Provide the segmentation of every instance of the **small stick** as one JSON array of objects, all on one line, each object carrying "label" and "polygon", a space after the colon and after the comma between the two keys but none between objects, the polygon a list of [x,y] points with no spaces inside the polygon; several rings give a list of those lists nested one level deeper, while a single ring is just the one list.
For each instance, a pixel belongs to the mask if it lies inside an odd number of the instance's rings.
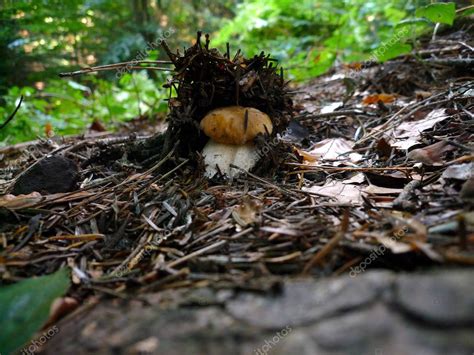
[{"label": "small stick", "polygon": [[312,267],[316,264],[320,262],[336,247],[343,238],[348,230],[349,224],[349,211],[346,209],[342,217],[340,225],[339,224],[340,229],[326,245],[315,254],[305,266],[303,270],[303,274],[308,274]]},{"label": "small stick", "polygon": [[236,101],[236,105],[239,105],[239,101],[240,87],[239,83],[240,83],[241,72],[241,68],[240,65],[238,65],[236,70],[235,87],[235,92],[236,98],[235,96]]},{"label": "small stick", "polygon": [[160,41],[160,43],[167,54],[169,58],[172,62],[172,63],[176,65],[176,58],[177,56],[173,53],[171,51],[166,41],[164,40]]},{"label": "small stick", "polygon": [[173,69],[161,67],[152,67],[148,66],[144,67],[135,65],[137,64],[154,63],[158,64],[160,62],[163,64],[172,64],[167,61],[138,61],[131,66],[128,66],[135,62],[128,62],[113,64],[94,67],[87,68],[72,72],[59,73],[59,77],[70,77],[85,74],[96,72],[105,71],[109,71],[117,69],[126,67],[128,69],[134,70],[138,70],[142,69],[149,70],[170,71]]},{"label": "small stick", "polygon": [[241,49],[238,49],[232,61],[235,62],[239,56],[241,51]]},{"label": "small stick", "polygon": [[200,31],[197,32],[196,42],[196,46],[198,46],[200,50],[202,50],[201,41],[202,32]]},{"label": "small stick", "polygon": [[199,256],[207,252],[221,247],[226,244],[227,244],[227,240],[222,240],[215,243],[198,250],[189,254],[185,256],[170,262],[166,265],[167,268],[171,268],[175,267],[184,262],[194,258],[194,257]]},{"label": "small stick", "polygon": [[343,110],[339,111],[336,111],[311,115],[304,115],[296,116],[295,118],[303,120],[315,119],[322,118],[326,118],[342,116],[374,116],[370,114],[370,113],[362,111],[356,110]]},{"label": "small stick", "polygon": [[0,127],[0,130],[4,128],[14,117],[19,109],[22,103],[24,97],[21,94],[20,100],[18,104],[13,112],[7,119]]}]

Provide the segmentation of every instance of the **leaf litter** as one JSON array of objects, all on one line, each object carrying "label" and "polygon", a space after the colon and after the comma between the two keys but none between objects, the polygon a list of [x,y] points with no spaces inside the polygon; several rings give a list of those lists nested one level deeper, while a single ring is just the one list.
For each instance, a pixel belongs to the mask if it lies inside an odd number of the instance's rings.
[{"label": "leaf litter", "polygon": [[[103,133],[57,139],[45,139],[0,149],[0,244],[0,272],[2,283],[12,283],[31,276],[45,274],[66,266],[73,270],[73,285],[67,296],[80,301],[92,296],[131,298],[139,294],[172,289],[204,287],[266,290],[268,285],[257,281],[269,276],[273,279],[310,274],[319,277],[348,273],[351,267],[382,245],[388,248],[370,266],[399,270],[442,265],[474,265],[474,220],[472,216],[473,124],[473,91],[472,70],[453,75],[452,67],[426,64],[422,69],[434,75],[419,76],[417,83],[431,89],[422,95],[410,89],[410,78],[422,64],[408,56],[403,61],[397,60],[359,71],[355,83],[358,89],[349,95],[345,92],[344,75],[328,80],[329,76],[323,76],[300,88],[292,97],[296,107],[292,119],[303,128],[298,139],[280,139],[278,144],[285,148],[277,170],[270,174],[245,173],[231,181],[208,181],[189,159],[170,148],[165,156],[152,151],[148,160],[132,161],[116,154],[132,144],[146,150],[144,143],[150,136],[127,132],[115,134]],[[17,176],[38,160],[59,153],[81,166],[81,182],[75,191],[50,194],[33,193],[15,196],[9,194]],[[439,58],[470,57],[469,49],[460,46],[453,52],[439,52]],[[246,86],[259,85],[258,80],[244,82]],[[337,103],[328,108],[327,102]],[[406,256],[413,261],[407,265]]]}]

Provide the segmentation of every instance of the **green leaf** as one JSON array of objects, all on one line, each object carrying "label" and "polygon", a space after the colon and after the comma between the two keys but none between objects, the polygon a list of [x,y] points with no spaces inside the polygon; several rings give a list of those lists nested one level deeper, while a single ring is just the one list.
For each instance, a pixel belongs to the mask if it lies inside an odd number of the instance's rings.
[{"label": "green leaf", "polygon": [[452,2],[448,3],[436,3],[425,6],[417,9],[416,12],[416,17],[423,17],[427,18],[435,23],[442,23],[452,25],[456,14],[455,7],[455,3]]},{"label": "green leaf", "polygon": [[36,278],[31,278],[9,286],[1,287],[0,292],[0,354],[8,354],[16,350],[23,345],[38,331],[48,318],[51,304],[58,297],[62,296],[68,289],[70,284],[69,277],[69,273],[67,269],[61,269],[53,274]]},{"label": "green leaf", "polygon": [[374,59],[376,59],[381,62],[384,62],[388,60],[396,57],[403,54],[409,53],[412,49],[411,45],[403,43],[398,42],[390,43],[386,44],[383,44],[374,51],[373,54]]},{"label": "green leaf", "polygon": [[471,9],[467,9],[461,12],[460,15],[461,16],[469,16],[473,14],[474,14],[474,8],[469,8]]}]

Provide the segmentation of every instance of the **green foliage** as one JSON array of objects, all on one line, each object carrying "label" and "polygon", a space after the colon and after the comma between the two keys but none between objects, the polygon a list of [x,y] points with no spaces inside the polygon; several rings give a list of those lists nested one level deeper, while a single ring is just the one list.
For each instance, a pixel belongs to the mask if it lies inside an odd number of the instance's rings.
[{"label": "green foliage", "polygon": [[424,17],[430,20],[435,23],[442,23],[452,25],[456,14],[455,5],[453,2],[448,3],[434,3],[417,9],[415,13],[417,17]]},{"label": "green foliage", "polygon": [[40,328],[48,318],[51,305],[55,298],[62,296],[68,289],[70,283],[68,269],[61,269],[53,274],[46,276],[24,280],[13,285],[0,288],[0,353],[4,354],[8,354],[16,350],[27,342]]},{"label": "green foliage", "polygon": [[381,62],[384,62],[388,60],[404,54],[408,53],[412,50],[412,46],[408,44],[399,42],[400,41],[393,42],[389,41],[389,44],[382,46],[378,49],[380,53],[381,54],[377,55],[377,60]]},{"label": "green foliage", "polygon": [[[417,37],[430,31],[436,22],[452,24],[455,14],[455,3],[436,3],[428,5],[428,1],[378,0],[355,0],[349,1],[339,0],[301,1],[279,0],[245,0],[238,6],[235,18],[228,20],[224,27],[219,31],[218,42],[222,46],[227,42],[238,45],[249,56],[265,49],[282,62],[289,70],[290,78],[297,81],[311,78],[325,72],[336,62],[350,62],[372,59],[383,61],[411,52]],[[416,16],[424,18],[410,18],[417,8]]]},{"label": "green foliage", "polygon": [[[48,124],[52,126],[54,133],[59,135],[79,133],[96,119],[106,124],[107,128],[113,129],[113,125],[133,118],[145,113],[151,117],[157,113],[166,111],[166,103],[167,93],[143,72],[135,72],[131,74],[124,74],[118,82],[100,79],[94,76],[89,76],[83,85],[73,80],[58,79],[50,80],[42,91],[31,87],[12,87],[4,97],[6,105],[0,108],[0,116],[4,121],[14,109],[20,96],[24,94],[25,100],[14,118],[7,127],[0,131],[0,145],[10,144],[31,139],[37,136],[46,136],[45,128]],[[159,77],[158,82],[164,82],[164,74]]]},{"label": "green foliage", "polygon": [[233,16],[232,8],[236,0],[213,1],[209,0],[189,0],[177,2],[173,0],[73,0],[69,1],[51,0],[0,0],[0,124],[11,114],[20,95],[25,94],[25,101],[12,122],[0,132],[0,145],[34,139],[37,135],[44,136],[45,124],[50,123],[57,134],[81,133],[94,119],[108,123],[107,128],[116,123],[134,118],[140,114],[152,115],[166,110],[165,92],[161,87],[167,76],[150,72],[124,76],[118,81],[115,71],[94,76],[86,75],[69,80],[58,80],[57,73],[76,70],[81,67],[139,59],[166,59],[166,54],[159,48],[146,52],[148,43],[156,43],[166,29],[174,28],[174,34],[166,38],[171,49],[190,45],[198,28],[212,33],[219,25],[222,18]]},{"label": "green foliage", "polygon": [[[428,0],[224,0],[185,0],[177,2],[173,0],[74,0],[70,1],[48,0],[4,1],[5,6],[0,7],[0,96],[0,123],[14,110],[16,101],[23,93],[26,99],[12,123],[0,132],[0,145],[32,139],[37,135],[44,135],[44,126],[49,123],[57,134],[69,134],[81,132],[95,119],[106,123],[109,129],[114,123],[128,120],[141,114],[153,114],[166,110],[165,93],[161,88],[167,77],[155,72],[128,74],[118,80],[114,72],[65,80],[56,79],[57,73],[97,64],[105,64],[137,59],[166,59],[165,53],[158,47],[146,52],[149,43],[155,43],[165,30],[173,28],[174,33],[166,39],[172,49],[192,45],[197,30],[211,33],[213,46],[223,50],[228,41],[233,53],[240,47],[247,57],[265,51],[278,60],[287,71],[286,77],[295,81],[302,81],[324,73],[336,63],[370,60],[384,61],[411,52],[417,45],[417,38],[432,31],[436,23],[452,24],[455,14],[455,3],[432,3]],[[42,90],[36,89],[39,84],[46,86]]]},{"label": "green foliage", "polygon": [[221,44],[225,42],[236,43],[243,48],[247,55],[251,55],[265,48],[290,69],[290,77],[295,80],[307,79],[325,72],[337,61],[349,62],[367,59],[372,51],[381,43],[390,39],[397,23],[407,16],[408,12],[415,9],[405,1],[355,0],[350,2],[341,0],[332,1],[326,0],[319,1],[259,0],[245,0],[238,8],[236,17],[228,22],[220,31],[218,37]]}]

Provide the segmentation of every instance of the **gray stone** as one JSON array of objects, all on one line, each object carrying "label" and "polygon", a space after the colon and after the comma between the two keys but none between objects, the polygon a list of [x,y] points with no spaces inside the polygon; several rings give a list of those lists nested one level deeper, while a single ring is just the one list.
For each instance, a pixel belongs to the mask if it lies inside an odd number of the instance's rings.
[{"label": "gray stone", "polygon": [[399,307],[408,313],[425,321],[434,323],[440,325],[474,325],[474,272],[470,270],[454,270],[448,271],[444,270],[421,275],[401,275],[398,279],[395,285],[395,301]]},{"label": "gray stone", "polygon": [[334,314],[362,306],[375,300],[391,281],[392,277],[391,273],[385,272],[374,272],[360,275],[353,278],[347,276],[343,277],[316,281],[311,279],[295,281],[287,281],[284,285],[282,295],[272,297],[245,293],[240,295],[234,300],[227,303],[227,311],[236,318],[253,325],[269,329],[279,329],[288,326],[300,325],[316,321]]},{"label": "gray stone", "polygon": [[[474,276],[474,270],[462,269],[458,270],[439,270],[431,273],[399,274],[388,272],[368,271],[353,278],[340,277],[323,280],[305,279],[284,281],[283,293],[276,295],[257,295],[253,293],[237,293],[225,291],[223,296],[219,296],[219,291],[208,288],[200,290],[169,290],[148,298],[154,305],[148,306],[136,303],[111,301],[105,302],[67,322],[58,324],[60,335],[54,337],[46,345],[45,354],[69,353],[80,354],[138,354],[143,347],[154,346],[153,354],[240,354],[365,355],[403,355],[407,354],[428,355],[472,355],[474,351],[474,333],[472,303],[474,296],[469,282]],[[429,301],[437,299],[440,306],[434,307]]]}]

